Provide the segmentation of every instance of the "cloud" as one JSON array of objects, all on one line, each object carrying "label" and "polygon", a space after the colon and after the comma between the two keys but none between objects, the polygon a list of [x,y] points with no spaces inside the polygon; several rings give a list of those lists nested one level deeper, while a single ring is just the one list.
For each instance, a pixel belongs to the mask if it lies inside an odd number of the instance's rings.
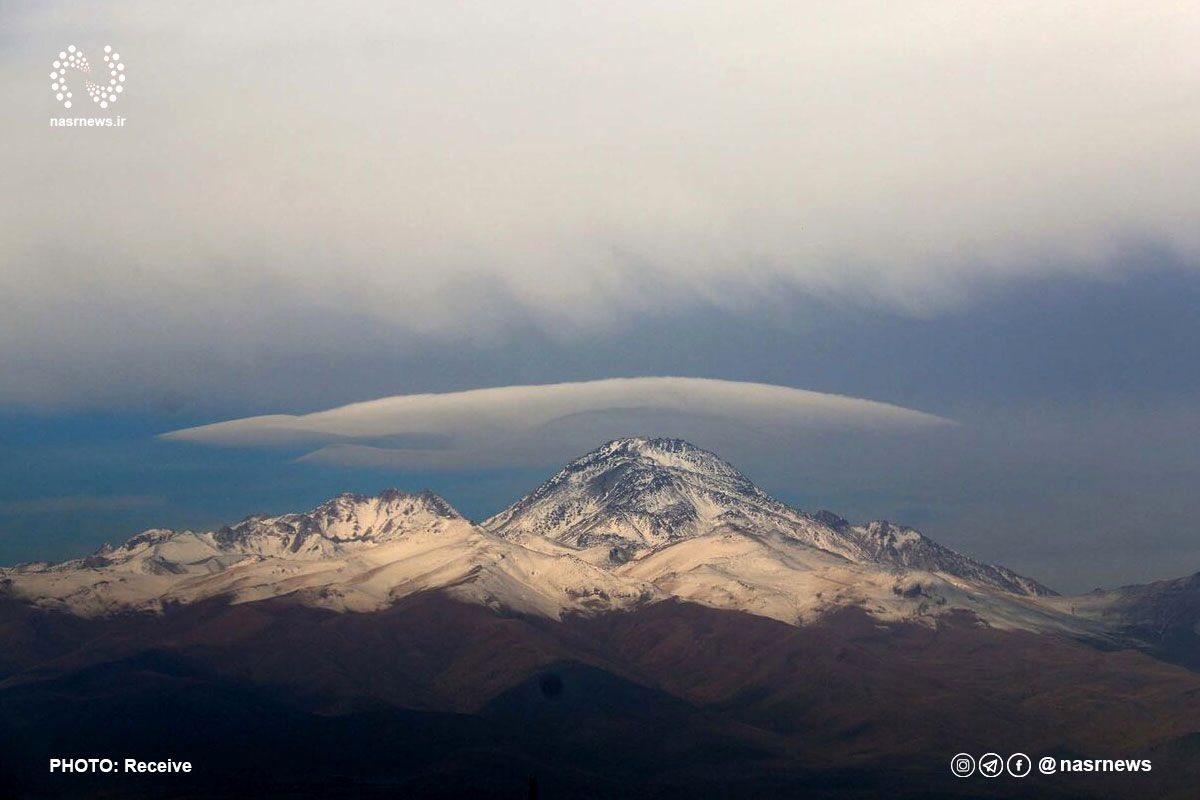
[{"label": "cloud", "polygon": [[880,402],[766,384],[682,377],[642,377],[528,386],[510,386],[448,393],[393,396],[304,415],[270,415],[245,418],[174,431],[161,436],[169,440],[227,446],[313,448],[303,459],[343,465],[410,466],[427,469],[453,469],[544,464],[575,456],[611,438],[630,435],[672,435],[707,442],[736,437],[742,443],[788,436],[789,432],[844,431],[908,431],[954,426],[952,420]]},{"label": "cloud", "polygon": [[[1193,188],[1200,179],[1195,137],[1200,112],[1200,7],[1159,0],[1108,3],[796,2],[442,3],[245,3],[217,0],[186,7],[160,3],[5,4],[0,99],[17,121],[2,130],[6,191],[0,199],[0,374],[0,401],[92,403],[142,383],[173,385],[199,369],[221,377],[220,391],[237,391],[243,376],[284,355],[313,353],[332,360],[355,351],[365,330],[399,348],[421,336],[473,344],[524,324],[562,336],[603,334],[633,315],[707,305],[753,313],[781,287],[929,315],[992,285],[1056,274],[1102,277],[1127,271],[1126,247],[1147,240],[1194,266],[1200,238]],[[129,68],[128,91],[114,109],[130,120],[124,129],[50,129],[44,123],[57,109],[43,70],[65,42],[93,50],[107,40],[118,45]]]}]

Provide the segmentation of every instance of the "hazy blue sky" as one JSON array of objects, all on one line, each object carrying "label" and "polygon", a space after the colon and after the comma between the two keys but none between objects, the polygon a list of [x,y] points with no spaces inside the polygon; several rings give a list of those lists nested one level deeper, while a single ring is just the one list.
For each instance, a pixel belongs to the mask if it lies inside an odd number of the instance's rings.
[{"label": "hazy blue sky", "polygon": [[[305,508],[340,490],[431,486],[475,518],[494,512],[550,473],[589,432],[687,434],[716,449],[770,491],[804,508],[828,507],[855,519],[886,517],[917,525],[943,542],[1069,590],[1200,571],[1200,82],[1200,10],[1181,3],[625,3],[5,3],[0,9],[0,165],[6,190],[0,202],[0,562],[71,555],[148,526],[214,525],[255,511]],[[960,422],[950,429],[789,428],[765,437],[743,411],[709,427],[664,411],[594,410],[580,428],[544,430],[508,470],[483,457],[422,470],[415,456],[390,464],[296,462],[311,449],[210,446],[155,438],[166,431],[258,414],[299,414],[399,394],[658,374],[759,382],[896,404]],[[46,77],[58,52],[73,43],[95,60],[112,43],[127,65],[127,91],[111,110],[61,108]],[[52,129],[50,116],[125,115],[121,129]]]}]

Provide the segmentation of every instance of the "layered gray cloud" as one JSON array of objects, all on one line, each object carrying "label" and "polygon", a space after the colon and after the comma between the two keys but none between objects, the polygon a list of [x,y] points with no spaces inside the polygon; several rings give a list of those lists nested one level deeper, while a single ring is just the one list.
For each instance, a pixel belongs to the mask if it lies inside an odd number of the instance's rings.
[{"label": "layered gray cloud", "polygon": [[[122,404],[139,385],[181,386],[200,370],[216,395],[237,395],[276,359],[308,353],[330,359],[354,352],[365,329],[405,350],[428,338],[474,344],[518,324],[568,336],[607,331],[632,315],[706,305],[753,315],[780,286],[928,315],[992,286],[1053,274],[1104,278],[1130,269],[1123,247],[1148,240],[1193,264],[1200,245],[1193,188],[1200,180],[1195,134],[1200,120],[1200,9],[1166,0],[1105,3],[743,3],[383,2],[251,3],[218,0],[185,6],[151,2],[5,3],[0,98],[14,119],[0,131],[7,191],[0,198],[0,372],[0,403]],[[69,42],[95,52],[106,41],[118,46],[128,67],[128,91],[113,110],[130,119],[123,129],[51,130],[46,119],[60,113],[45,77],[51,57]]]},{"label": "layered gray cloud", "polygon": [[510,386],[449,393],[395,396],[304,415],[267,415],[228,421],[166,433],[164,439],[227,446],[281,446],[311,450],[303,459],[350,465],[474,469],[483,466],[510,467],[549,463],[575,456],[607,439],[634,434],[673,435],[709,442],[736,437],[742,446],[824,431],[874,431],[884,433],[948,427],[956,423],[934,415],[868,400],[757,383],[678,377],[641,377],[529,386]]}]

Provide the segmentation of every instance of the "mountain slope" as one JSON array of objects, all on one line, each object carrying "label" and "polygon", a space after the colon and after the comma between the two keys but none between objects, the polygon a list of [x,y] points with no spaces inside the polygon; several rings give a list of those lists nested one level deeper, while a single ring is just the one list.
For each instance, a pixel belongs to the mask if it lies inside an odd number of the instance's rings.
[{"label": "mountain slope", "polygon": [[540,536],[582,549],[599,546],[619,549],[625,555],[634,555],[726,526],[742,529],[785,531],[804,543],[837,553],[842,541],[825,526],[815,522],[772,498],[715,455],[680,440],[635,438],[613,441],[576,460],[517,503],[482,524],[505,538]]},{"label": "mountain slope", "polygon": [[92,616],[127,608],[158,611],[173,603],[190,603],[221,595],[239,603],[283,596],[308,605],[354,611],[377,610],[408,594],[431,589],[504,611],[556,617],[567,612],[623,607],[663,596],[653,586],[611,574],[565,552],[539,552],[502,540],[471,524],[441,498],[427,491],[414,495],[389,489],[377,497],[343,494],[306,513],[277,516],[255,515],[214,532],[151,530],[133,537],[118,547],[106,546],[90,557],[54,564],[30,564],[0,571],[0,591],[46,606]]},{"label": "mountain slope", "polygon": [[1155,655],[1200,671],[1200,572],[1186,577],[1140,585],[1130,585],[1107,591],[1097,590],[1082,596],[1056,599],[1053,604],[1074,616],[1093,620],[1130,638],[1147,643]]},{"label": "mountain slope", "polygon": [[234,525],[223,528],[213,537],[220,546],[270,556],[283,552],[328,555],[340,545],[350,543],[380,543],[394,541],[413,531],[439,530],[466,521],[445,499],[427,490],[414,495],[389,488],[376,497],[344,493],[308,512],[287,514],[277,517],[253,515]]},{"label": "mountain slope", "polygon": [[882,522],[856,527],[826,511],[812,517],[773,498],[716,455],[677,439],[631,438],[613,441],[573,462],[527,496],[482,524],[502,537],[524,542],[541,537],[582,550],[591,561],[621,563],[688,539],[721,531],[780,536],[795,543],[833,554],[851,562],[943,573],[981,585],[1020,595],[1053,595],[1052,590],[1002,567],[982,564],[936,543],[913,529]]},{"label": "mountain slope", "polygon": [[1004,568],[982,564],[937,544],[913,530],[883,522],[856,527],[827,512],[809,516],[769,496],[717,456],[676,439],[622,439],[608,444],[573,462],[537,490],[482,526],[473,525],[436,494],[389,490],[375,497],[343,493],[309,512],[253,516],[213,532],[151,530],[82,559],[0,570],[0,594],[90,617],[130,609],[160,612],[168,606],[222,597],[238,604],[280,597],[296,603],[342,611],[377,611],[408,595],[431,590],[501,611],[552,618],[634,608],[674,597],[722,609],[745,611],[800,626],[846,607],[860,608],[884,621],[918,620],[928,624],[959,608],[994,626],[1101,638],[1110,636],[1104,620],[1076,617],[1063,608],[1037,602],[1051,591]]},{"label": "mountain slope", "polygon": [[1031,579],[1002,566],[981,563],[934,541],[912,528],[881,520],[858,526],[851,526],[847,521],[828,512],[818,512],[816,517],[846,537],[859,556],[856,560],[910,569],[916,569],[956,576],[975,583],[994,587],[1016,594],[1032,596],[1055,596],[1057,592]]}]

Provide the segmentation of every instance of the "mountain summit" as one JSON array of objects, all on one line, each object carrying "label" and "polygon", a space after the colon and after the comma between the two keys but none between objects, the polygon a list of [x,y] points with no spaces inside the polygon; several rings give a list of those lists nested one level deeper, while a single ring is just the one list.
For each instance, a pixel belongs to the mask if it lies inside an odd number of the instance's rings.
[{"label": "mountain summit", "polygon": [[544,538],[585,551],[605,550],[613,562],[623,563],[684,540],[720,533],[775,537],[837,555],[849,561],[944,573],[1013,593],[1025,595],[1054,595],[1052,590],[1005,568],[980,563],[930,540],[915,529],[880,520],[858,527],[827,511],[810,516],[770,496],[717,455],[679,439],[638,437],[614,440],[576,460],[517,503],[482,524],[499,536],[517,541]]},{"label": "mountain summit", "polygon": [[482,524],[485,528],[509,539],[533,534],[576,547],[611,546],[636,553],[707,533],[721,526],[748,527],[755,524],[771,529],[793,521],[795,513],[759,489],[733,467],[714,454],[678,439],[650,438],[616,439],[576,460],[517,503]]},{"label": "mountain summit", "polygon": [[214,534],[214,539],[221,547],[267,554],[284,550],[293,553],[330,553],[336,545],[351,543],[381,543],[395,540],[409,532],[440,528],[453,521],[467,522],[446,500],[428,490],[413,494],[388,488],[375,497],[346,492],[333,498],[308,512],[286,514],[276,517],[253,515],[236,524],[224,527]]}]

